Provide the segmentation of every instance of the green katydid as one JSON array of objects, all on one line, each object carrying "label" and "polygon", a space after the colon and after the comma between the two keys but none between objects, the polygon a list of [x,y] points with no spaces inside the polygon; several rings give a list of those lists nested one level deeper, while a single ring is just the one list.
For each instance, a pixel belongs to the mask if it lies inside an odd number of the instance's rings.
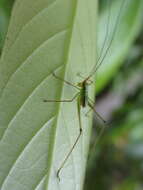
[{"label": "green katydid", "polygon": [[[81,113],[81,109],[87,107],[91,108],[90,109],[89,111],[93,110],[98,118],[105,124],[106,122],[95,109],[94,106],[94,101],[91,100],[88,95],[88,86],[92,84],[93,82],[91,79],[92,76],[96,73],[98,69],[101,65],[107,54],[111,46],[116,32],[117,26],[119,22],[121,11],[123,7],[124,3],[124,0],[122,0],[118,16],[117,15],[116,22],[114,28],[113,35],[110,41],[108,46],[105,50],[105,53],[104,50],[106,41],[107,41],[109,23],[110,17],[110,12],[108,15],[108,20],[106,30],[106,34],[101,51],[101,53],[97,61],[97,63],[92,69],[88,76],[76,85],[73,84],[66,80],[61,78],[58,76],[53,72],[52,73],[55,78],[62,81],[68,85],[71,86],[77,90],[79,91],[70,99],[60,100],[43,100],[43,102],[65,102],[69,103],[74,101],[75,99],[77,102],[77,109],[79,125],[79,133],[76,138],[76,139],[71,148],[67,154],[57,172],[57,176],[60,181],[60,175],[59,177],[60,172],[64,166],[78,142],[82,134],[82,128]],[[99,138],[102,134],[104,130],[104,128],[100,131]],[[104,51],[104,54],[103,53]]]},{"label": "green katydid", "polygon": [[60,180],[59,175],[59,174],[64,165],[72,152],[76,145],[82,133],[82,129],[81,114],[81,108],[83,108],[89,106],[91,110],[95,110],[94,111],[99,118],[105,123],[107,122],[96,112],[96,111],[93,104],[92,106],[92,103],[89,97],[88,96],[88,86],[93,82],[88,78],[84,79],[83,81],[77,84],[77,86],[76,86],[65,80],[64,80],[57,76],[55,75],[57,74],[53,73],[53,76],[58,79],[61,80],[67,84],[77,89],[79,92],[76,93],[73,97],[73,98],[65,100],[44,100],[44,102],[73,102],[76,98],[77,100],[77,108],[78,112],[79,126],[79,133],[71,149],[64,160],[57,172],[57,176]]}]

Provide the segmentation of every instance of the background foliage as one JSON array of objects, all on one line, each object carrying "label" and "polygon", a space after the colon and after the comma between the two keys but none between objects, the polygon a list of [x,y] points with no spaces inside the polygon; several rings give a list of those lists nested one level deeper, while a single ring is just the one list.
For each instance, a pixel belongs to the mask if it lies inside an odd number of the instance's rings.
[{"label": "background foliage", "polygon": [[[121,22],[120,26],[117,30],[116,41],[117,39],[116,47],[113,47],[118,51],[117,55],[112,66],[112,57],[114,57],[114,49],[112,49],[111,57],[107,55],[104,65],[106,63],[106,59],[110,68],[105,67],[99,71],[99,78],[97,72],[97,90],[98,94],[96,102],[96,109],[109,121],[108,126],[100,140],[99,144],[94,150],[91,148],[87,173],[87,176],[85,184],[85,189],[89,189],[96,190],[94,189],[111,190],[139,190],[143,189],[143,149],[143,92],[143,32],[142,28],[143,24],[142,22],[143,18],[143,8],[141,0],[139,5],[141,13],[140,19],[133,16],[135,13],[135,8],[139,2],[130,0],[127,3],[126,9],[122,10],[123,19]],[[103,1],[104,6],[100,13],[100,19],[104,14],[108,5]],[[97,121],[95,121],[94,126],[97,130],[100,123],[97,127]],[[93,142],[96,135],[98,134],[96,129],[96,133],[93,133]],[[113,65],[121,65],[115,69],[114,71]],[[106,75],[111,68],[111,73]],[[134,17],[134,24],[131,23]],[[139,12],[139,8],[136,13]]]},{"label": "background foliage", "polygon": [[[116,39],[115,47],[118,47],[116,51],[121,53],[117,53],[117,56],[112,57],[108,55],[105,61],[110,64],[108,75],[102,80],[103,73],[105,76],[105,71],[101,68],[97,77],[97,88],[98,94],[96,102],[96,108],[110,124],[105,131],[94,151],[91,147],[85,184],[85,189],[118,190],[138,190],[143,189],[143,140],[143,82],[143,35],[142,26],[139,17],[131,23],[133,17],[135,13],[135,4],[138,5],[137,1],[129,0],[130,6],[123,11],[124,18],[127,17],[126,24],[122,22],[117,30],[119,32]],[[6,33],[12,5],[14,1],[12,0],[1,0],[0,5],[0,52],[1,52]],[[109,9],[109,4],[104,1],[100,10],[100,17],[101,30],[103,30],[102,26],[105,27],[102,22],[105,13],[105,16]],[[91,145],[93,144],[95,138],[98,134],[98,128],[100,131],[100,123],[97,127],[97,122],[96,120],[92,136]],[[140,7],[143,13],[143,4],[140,0]],[[115,70],[112,65],[118,65]],[[131,34],[130,38],[126,38]],[[104,38],[106,34],[102,34]],[[115,7],[119,7],[116,4]],[[126,45],[126,48],[122,48]]]},{"label": "background foliage", "polygon": [[10,16],[12,6],[14,2],[14,0],[1,0],[0,3],[0,51],[1,51],[4,41],[7,29]]}]

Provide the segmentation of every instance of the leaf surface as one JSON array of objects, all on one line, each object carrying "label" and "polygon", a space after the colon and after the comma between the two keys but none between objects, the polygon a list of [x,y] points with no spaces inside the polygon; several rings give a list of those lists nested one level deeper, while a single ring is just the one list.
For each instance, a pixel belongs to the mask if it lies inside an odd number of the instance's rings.
[{"label": "leaf surface", "polygon": [[[83,77],[88,76],[89,72],[95,63],[96,57],[95,53],[96,51],[96,0],[62,0],[58,1],[54,0],[22,0],[17,0],[14,6],[7,37],[1,58],[0,71],[0,190],[41,190],[45,189],[52,190],[60,189],[64,190],[82,189],[90,135],[91,117],[85,117],[84,110],[82,110],[82,114],[83,134],[69,159],[60,174],[60,183],[57,178],[56,174],[63,160],[69,151],[75,140],[79,132],[79,123],[77,113],[76,101],[69,103],[47,103],[43,102],[44,99],[57,100],[71,99],[77,91],[77,90],[57,79],[52,74],[53,70],[59,76],[74,84],[84,79],[76,75],[80,72]],[[92,86],[90,92],[91,97],[95,93]]]}]

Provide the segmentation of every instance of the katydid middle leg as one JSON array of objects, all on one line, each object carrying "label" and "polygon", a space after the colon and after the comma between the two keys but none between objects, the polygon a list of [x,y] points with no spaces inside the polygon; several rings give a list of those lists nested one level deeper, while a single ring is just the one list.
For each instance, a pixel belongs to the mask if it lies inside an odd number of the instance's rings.
[{"label": "katydid middle leg", "polygon": [[79,94],[80,93],[76,93],[72,99],[60,100],[48,100],[44,99],[43,102],[73,102],[73,101]]}]

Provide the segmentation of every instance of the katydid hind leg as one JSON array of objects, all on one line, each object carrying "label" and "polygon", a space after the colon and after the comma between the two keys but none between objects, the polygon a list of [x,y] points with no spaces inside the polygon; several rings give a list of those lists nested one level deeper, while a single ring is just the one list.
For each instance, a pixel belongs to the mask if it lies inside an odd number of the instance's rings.
[{"label": "katydid hind leg", "polygon": [[103,116],[100,116],[98,112],[95,110],[94,105],[92,105],[88,100],[88,104],[91,109],[91,111],[92,109],[100,120],[101,118],[102,123],[102,127],[97,137],[93,146],[93,149],[95,149],[95,148],[98,143],[104,132],[107,127],[106,122],[102,117]]},{"label": "katydid hind leg", "polygon": [[78,142],[82,133],[82,129],[81,118],[81,106],[79,101],[77,99],[77,108],[78,114],[79,128],[79,133],[76,139],[69,152],[62,163],[57,172],[57,177],[59,180],[60,182],[60,172],[64,166],[70,156]]},{"label": "katydid hind leg", "polygon": [[[90,104],[90,99],[88,97],[88,106],[92,109],[87,112],[87,113],[93,110],[97,117],[105,124],[107,123],[106,120],[104,120],[102,116],[98,113],[94,107],[94,106],[91,102]],[[87,115],[87,114],[86,113],[86,115]]]}]

